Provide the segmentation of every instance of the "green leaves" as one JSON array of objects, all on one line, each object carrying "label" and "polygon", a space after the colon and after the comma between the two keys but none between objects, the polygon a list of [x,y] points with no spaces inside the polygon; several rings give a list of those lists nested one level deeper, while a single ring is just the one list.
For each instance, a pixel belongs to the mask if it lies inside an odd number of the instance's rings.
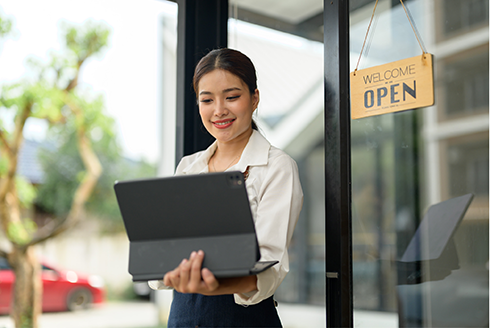
[{"label": "green leaves", "polygon": [[40,82],[34,83],[25,82],[4,86],[0,98],[0,106],[5,107],[3,110],[8,109],[16,111],[16,115],[27,108],[30,108],[31,112],[30,116],[41,119],[45,119],[52,123],[57,122],[62,119],[61,109],[64,104],[62,91],[52,87],[41,81]]},{"label": "green leaves", "polygon": [[20,176],[16,176],[16,180],[15,180],[19,201],[24,208],[30,208],[37,194],[36,189],[33,185],[28,182],[25,178]]},{"label": "green leaves", "polygon": [[11,32],[12,28],[12,23],[10,19],[0,16],[0,37],[6,35],[7,35]]},{"label": "green leaves", "polygon": [[94,129],[101,129],[105,134],[113,135],[114,127],[114,119],[104,114],[105,106],[103,95],[89,95],[81,93],[71,93],[67,96],[70,98],[69,103],[72,104],[81,110],[82,114],[77,119],[76,124],[77,128],[83,128],[88,134]]},{"label": "green leaves", "polygon": [[27,218],[20,222],[10,222],[8,225],[8,229],[7,233],[9,240],[19,245],[24,245],[30,242],[34,233],[36,232],[37,228],[37,224],[32,220]]},{"label": "green leaves", "polygon": [[64,35],[67,48],[73,52],[77,57],[80,63],[90,56],[98,54],[107,46],[110,33],[109,29],[104,25],[89,20],[82,28],[77,28],[65,23],[61,26],[64,31]]},{"label": "green leaves", "polygon": [[62,118],[62,114],[61,110],[64,105],[63,99],[63,95],[62,91],[57,88],[49,87],[40,83],[39,83],[32,86],[32,91],[36,96],[35,100],[35,104],[32,109],[32,116],[38,118],[45,119],[52,123],[58,123]]}]

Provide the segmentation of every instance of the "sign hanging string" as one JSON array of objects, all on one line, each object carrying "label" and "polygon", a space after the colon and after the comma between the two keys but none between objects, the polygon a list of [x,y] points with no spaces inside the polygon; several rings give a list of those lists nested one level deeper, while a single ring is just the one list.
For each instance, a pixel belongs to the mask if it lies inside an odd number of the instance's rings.
[{"label": "sign hanging string", "polygon": [[[415,26],[415,24],[403,2],[403,0],[400,0],[400,1],[408,19],[413,31],[421,49],[423,52],[423,54],[426,54],[427,52],[421,40],[421,36],[419,39],[419,34]],[[354,71],[354,76],[356,72],[357,72],[360,61],[365,45],[369,32],[375,13],[377,6],[379,0],[376,0],[372,15],[370,20],[366,34],[364,40],[359,57],[357,63],[356,67]]]},{"label": "sign hanging string", "polygon": [[423,52],[424,55],[425,53],[426,55],[427,51],[424,46],[420,36],[414,22],[413,17],[411,17],[410,13],[406,7],[403,2],[403,0],[400,0],[410,24],[421,49]]}]

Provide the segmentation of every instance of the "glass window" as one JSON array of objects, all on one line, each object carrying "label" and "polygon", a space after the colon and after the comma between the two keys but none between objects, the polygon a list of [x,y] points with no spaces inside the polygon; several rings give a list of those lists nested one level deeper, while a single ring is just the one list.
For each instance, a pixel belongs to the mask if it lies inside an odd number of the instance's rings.
[{"label": "glass window", "polygon": [[260,101],[255,119],[262,134],[275,146],[283,150],[295,159],[298,165],[304,196],[303,208],[289,249],[290,261],[290,271],[276,292],[275,297],[279,302],[302,303],[318,305],[325,305],[325,238],[324,189],[323,102],[323,47],[321,31],[323,2],[318,0],[311,0],[306,4],[299,5],[280,0],[269,1],[267,7],[258,7],[260,1],[230,1],[230,13],[228,43],[229,47],[239,50],[251,58],[256,68],[260,95]]},{"label": "glass window", "polygon": [[[489,71],[488,32],[480,33],[484,27],[488,28],[488,1],[434,0],[413,0],[404,2],[412,16],[428,51],[434,55],[436,101],[435,106],[353,120],[351,126],[352,188],[352,229],[354,326],[359,327],[488,327],[489,285],[489,200]],[[422,52],[417,44],[410,41],[414,36],[403,9],[398,1],[380,1],[367,43],[370,55],[362,58],[361,69],[415,56]],[[351,67],[355,67],[374,6],[374,1],[363,2],[351,0]],[[450,209],[450,204],[463,199],[472,200]]]}]

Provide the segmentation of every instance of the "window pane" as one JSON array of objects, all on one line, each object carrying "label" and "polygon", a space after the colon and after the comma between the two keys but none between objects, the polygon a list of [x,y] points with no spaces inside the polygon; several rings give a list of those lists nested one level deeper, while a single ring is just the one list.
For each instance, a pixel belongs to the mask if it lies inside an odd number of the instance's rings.
[{"label": "window pane", "polygon": [[[488,1],[412,0],[405,3],[428,51],[434,55],[434,87],[436,98],[434,106],[355,120],[351,124],[352,168],[352,228],[354,315],[354,326],[359,327],[488,327],[489,310],[488,275],[489,245],[489,102]],[[414,39],[413,32],[399,1],[380,1],[371,28],[371,34],[368,38],[368,54],[361,58],[361,69],[420,55],[420,49]],[[354,9],[351,13],[351,71],[355,67],[374,6],[374,1],[359,2],[351,0]],[[455,204],[465,198],[468,202]]]}]

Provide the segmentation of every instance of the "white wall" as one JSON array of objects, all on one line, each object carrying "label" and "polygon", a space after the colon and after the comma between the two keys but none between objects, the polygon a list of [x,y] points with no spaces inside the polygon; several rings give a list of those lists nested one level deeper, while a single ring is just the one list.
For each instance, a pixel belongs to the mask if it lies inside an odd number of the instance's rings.
[{"label": "white wall", "polygon": [[121,234],[110,236],[100,236],[97,234],[88,235],[85,231],[77,233],[77,229],[74,230],[37,246],[37,252],[40,259],[60,269],[67,269],[76,271],[82,273],[99,275],[103,277],[107,285],[114,289],[122,289],[130,285],[132,280],[128,270],[129,242],[125,234]]}]

